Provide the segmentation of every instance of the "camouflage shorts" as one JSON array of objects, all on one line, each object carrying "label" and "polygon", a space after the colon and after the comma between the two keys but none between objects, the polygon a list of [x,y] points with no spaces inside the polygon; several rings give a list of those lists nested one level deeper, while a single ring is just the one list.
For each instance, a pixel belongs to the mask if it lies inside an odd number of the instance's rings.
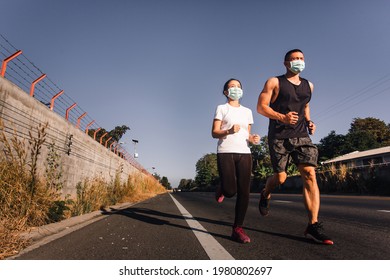
[{"label": "camouflage shorts", "polygon": [[279,139],[274,139],[269,141],[269,145],[271,160],[274,172],[278,173],[286,171],[290,158],[297,166],[300,164],[305,164],[316,167],[318,158],[318,150],[309,137],[303,137],[301,138]]}]

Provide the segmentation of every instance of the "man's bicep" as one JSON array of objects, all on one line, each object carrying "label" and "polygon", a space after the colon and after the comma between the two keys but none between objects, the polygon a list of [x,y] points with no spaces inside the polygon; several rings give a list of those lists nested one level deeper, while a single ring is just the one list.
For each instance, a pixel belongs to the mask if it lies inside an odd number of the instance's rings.
[{"label": "man's bicep", "polygon": [[268,104],[272,101],[271,100],[276,88],[277,88],[277,79],[275,78],[270,78],[265,84],[263,89],[261,93],[260,92],[259,100],[261,100],[262,104]]}]

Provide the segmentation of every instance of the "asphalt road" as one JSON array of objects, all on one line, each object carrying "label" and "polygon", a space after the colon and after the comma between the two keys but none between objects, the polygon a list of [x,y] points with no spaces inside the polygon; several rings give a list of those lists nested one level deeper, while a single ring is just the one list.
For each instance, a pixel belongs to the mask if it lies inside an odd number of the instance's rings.
[{"label": "asphalt road", "polygon": [[255,260],[390,260],[390,197],[331,196],[321,195],[320,219],[324,224],[326,232],[336,242],[333,246],[317,244],[303,236],[307,221],[307,215],[304,208],[301,195],[274,194],[271,201],[271,211],[269,216],[261,218],[257,206],[259,194],[251,194],[250,203],[245,222],[244,228],[251,239],[250,244],[240,244],[230,239],[231,226],[234,216],[234,208],[235,198],[227,199],[221,204],[214,202],[214,193],[200,193],[180,192],[158,196],[124,209],[107,213],[94,221],[84,225],[78,225],[76,229],[49,236],[38,241],[14,258],[29,260],[197,260],[220,259]]}]

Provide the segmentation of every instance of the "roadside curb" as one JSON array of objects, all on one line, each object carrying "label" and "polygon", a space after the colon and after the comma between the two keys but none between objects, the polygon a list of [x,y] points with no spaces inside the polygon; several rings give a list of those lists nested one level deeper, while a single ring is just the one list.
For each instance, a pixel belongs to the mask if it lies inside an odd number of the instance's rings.
[{"label": "roadside curb", "polygon": [[43,239],[44,238],[58,233],[75,226],[79,226],[92,220],[104,217],[106,215],[112,214],[118,211],[127,208],[137,203],[124,203],[119,205],[110,206],[106,208],[89,213],[78,216],[73,217],[57,222],[34,228],[25,233],[21,234],[21,237],[31,241],[34,243]]}]

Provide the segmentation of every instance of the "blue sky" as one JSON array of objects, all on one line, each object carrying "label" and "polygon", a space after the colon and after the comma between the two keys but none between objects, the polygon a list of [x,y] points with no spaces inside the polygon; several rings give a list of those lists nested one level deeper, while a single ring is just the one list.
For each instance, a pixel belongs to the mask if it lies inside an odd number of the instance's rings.
[{"label": "blue sky", "polygon": [[216,140],[211,138],[211,125],[216,106],[225,102],[221,88],[227,79],[234,77],[241,80],[244,92],[243,105],[252,109],[255,123],[252,131],[264,136],[267,132],[268,120],[256,112],[257,98],[266,80],[270,77],[284,73],[283,59],[285,52],[293,48],[301,48],[305,54],[306,68],[301,75],[315,84],[311,103],[312,119],[317,125],[317,133],[312,138],[316,144],[332,130],[339,134],[346,134],[354,118],[375,117],[390,124],[390,50],[390,2],[386,0],[363,1],[359,0],[296,1],[165,0],[132,0],[88,1],[15,0],[1,2],[0,33],[38,67],[100,125],[109,131],[118,125],[127,125],[132,129],[122,138],[129,153],[134,149],[130,139],[137,139],[138,162],[150,171],[153,166],[157,173],[168,178],[174,188],[181,178],[194,179],[196,161],[204,155],[216,151]]}]

